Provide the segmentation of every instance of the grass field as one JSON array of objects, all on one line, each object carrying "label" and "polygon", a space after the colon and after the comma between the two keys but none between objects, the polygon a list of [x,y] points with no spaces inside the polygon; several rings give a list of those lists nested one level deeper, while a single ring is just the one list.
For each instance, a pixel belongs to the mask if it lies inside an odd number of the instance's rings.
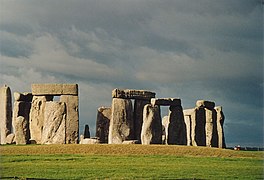
[{"label": "grass field", "polygon": [[0,146],[1,158],[1,179],[7,179],[16,177],[20,178],[65,179],[263,179],[263,152],[242,151],[224,150],[215,148],[197,147],[153,145],[148,146],[138,145],[36,145],[18,146],[10,145],[8,146]]}]

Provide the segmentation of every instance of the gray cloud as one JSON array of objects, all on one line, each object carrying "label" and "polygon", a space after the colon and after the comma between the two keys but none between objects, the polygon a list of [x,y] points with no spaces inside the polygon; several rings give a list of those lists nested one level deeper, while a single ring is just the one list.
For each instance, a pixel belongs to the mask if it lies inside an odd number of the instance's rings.
[{"label": "gray cloud", "polygon": [[[183,107],[188,108],[193,107],[197,99],[205,99],[212,100],[224,107],[226,118],[226,126],[227,142],[234,143],[249,143],[262,144],[260,136],[263,118],[263,44],[262,9],[260,0],[250,1],[229,0],[215,1],[208,0],[190,1],[181,0],[175,1],[137,1],[106,0],[100,1],[93,0],[85,1],[51,1],[1,1],[0,36],[1,51],[0,64],[0,84],[9,84],[13,91],[30,91],[30,83],[78,83],[80,87],[80,112],[81,126],[89,122],[94,134],[94,128],[97,108],[102,105],[109,106],[111,102],[111,90],[116,87],[123,88],[148,89],[156,91],[158,97],[178,97],[182,99]],[[243,136],[238,135],[243,132]]]}]

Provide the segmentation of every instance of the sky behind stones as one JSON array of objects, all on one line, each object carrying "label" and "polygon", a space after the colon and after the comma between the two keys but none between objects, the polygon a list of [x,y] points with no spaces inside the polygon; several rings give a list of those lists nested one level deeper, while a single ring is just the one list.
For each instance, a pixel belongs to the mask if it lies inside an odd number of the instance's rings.
[{"label": "sky behind stones", "polygon": [[[32,83],[78,83],[80,96],[80,128],[82,133],[85,124],[89,124],[93,136],[95,127],[96,115],[98,106],[111,106],[111,91],[115,88],[126,88],[151,90],[156,92],[158,97],[181,97],[183,108],[193,108],[197,99],[204,99],[213,101],[218,105],[222,105],[226,117],[224,125],[227,145],[233,145],[237,144],[255,146],[263,145],[263,6],[261,0],[161,0],[86,0],[66,1],[50,0],[41,1],[37,0],[0,0],[0,85],[6,84],[10,86],[12,91],[24,92],[29,91]],[[163,116],[167,111],[163,109]]]}]

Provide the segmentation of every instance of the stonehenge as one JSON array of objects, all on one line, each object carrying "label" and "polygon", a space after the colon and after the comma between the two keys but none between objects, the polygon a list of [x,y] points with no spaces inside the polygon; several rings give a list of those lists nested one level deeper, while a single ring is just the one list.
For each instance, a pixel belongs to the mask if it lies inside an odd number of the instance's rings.
[{"label": "stonehenge", "polygon": [[[79,137],[79,105],[78,84],[32,84],[30,92],[23,93],[13,92],[14,101],[12,110],[12,100],[11,91],[9,87],[5,85],[0,90],[0,134],[1,144],[10,144],[14,143],[23,145],[28,144],[97,144],[101,143],[114,144],[141,144],[145,145],[158,144],[175,145],[202,146],[224,148],[226,147],[224,133],[224,115],[222,106],[215,106],[215,102],[204,100],[197,100],[194,108],[187,109],[183,109],[181,99],[177,98],[156,98],[156,93],[151,91],[130,89],[114,89],[112,92],[112,102],[110,107],[106,107],[102,106],[97,109],[97,114],[95,130],[95,137],[91,138],[89,125],[85,125],[84,133]],[[168,107],[168,114],[161,118],[161,110],[162,105]],[[59,100],[55,97],[59,95]]]}]

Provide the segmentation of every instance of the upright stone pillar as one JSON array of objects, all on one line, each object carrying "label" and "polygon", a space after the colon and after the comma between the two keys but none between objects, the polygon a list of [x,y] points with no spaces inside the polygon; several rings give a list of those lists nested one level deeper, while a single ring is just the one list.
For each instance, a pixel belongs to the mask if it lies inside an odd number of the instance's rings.
[{"label": "upright stone pillar", "polygon": [[141,134],[141,140],[142,144],[146,145],[151,144],[162,144],[162,125],[160,113],[160,106],[158,105],[156,105],[146,104],[143,111],[143,122]]},{"label": "upright stone pillar", "polygon": [[135,135],[135,139],[139,141],[140,144],[141,140],[141,134],[143,119],[143,111],[144,107],[146,104],[150,104],[150,99],[148,100],[135,99],[134,106],[134,123]]},{"label": "upright stone pillar", "polygon": [[132,140],[134,135],[134,130],[133,132],[134,127],[133,116],[133,109],[131,100],[129,99],[113,98],[112,103],[112,116],[110,122],[108,143],[111,144],[122,144],[123,141],[128,140]]},{"label": "upright stone pillar", "polygon": [[61,102],[46,102],[46,106],[44,112],[44,120],[42,136],[41,141],[42,144],[65,144],[66,128],[66,108],[65,103]]},{"label": "upright stone pillar", "polygon": [[79,128],[79,107],[78,96],[72,95],[61,95],[60,100],[60,102],[64,102],[66,105],[67,116],[66,119],[66,144],[78,144]]},{"label": "upright stone pillar", "polygon": [[224,114],[222,110],[222,107],[221,106],[217,106],[216,108],[215,106],[215,109],[217,113],[217,124],[218,140],[218,147],[221,148],[226,148],[224,133],[224,127],[223,129],[224,119],[225,119]]},{"label": "upright stone pillar", "polygon": [[96,130],[96,137],[98,137],[101,144],[102,143],[108,143],[109,129],[110,120],[112,115],[112,112],[111,107],[99,107],[97,113]]},{"label": "upright stone pillar", "polygon": [[168,138],[167,142],[168,144],[183,145],[187,145],[186,130],[186,126],[184,120],[182,107],[180,106],[170,106],[169,119],[168,134]]},{"label": "upright stone pillar", "polygon": [[44,123],[44,114],[45,106],[47,101],[51,101],[53,100],[53,96],[33,96],[30,112],[30,137],[31,142],[33,142],[37,144],[41,144],[41,140],[43,127]]},{"label": "upright stone pillar", "polygon": [[6,138],[10,133],[11,135],[12,123],[12,102],[11,91],[9,87],[5,85],[4,86],[0,88],[0,139],[1,144],[6,144]]},{"label": "upright stone pillar", "polygon": [[89,125],[85,125],[84,136],[83,134],[84,138],[90,138],[90,134]]},{"label": "upright stone pillar", "polygon": [[169,120],[169,116],[164,116],[162,119],[162,144],[167,144],[168,134]]},{"label": "upright stone pillar", "polygon": [[25,144],[29,143],[30,136],[29,123],[29,116],[31,107],[32,95],[31,93],[25,93],[23,94],[16,92],[14,94],[15,103],[14,101],[13,116],[13,126],[15,135],[16,143],[17,144]]}]

